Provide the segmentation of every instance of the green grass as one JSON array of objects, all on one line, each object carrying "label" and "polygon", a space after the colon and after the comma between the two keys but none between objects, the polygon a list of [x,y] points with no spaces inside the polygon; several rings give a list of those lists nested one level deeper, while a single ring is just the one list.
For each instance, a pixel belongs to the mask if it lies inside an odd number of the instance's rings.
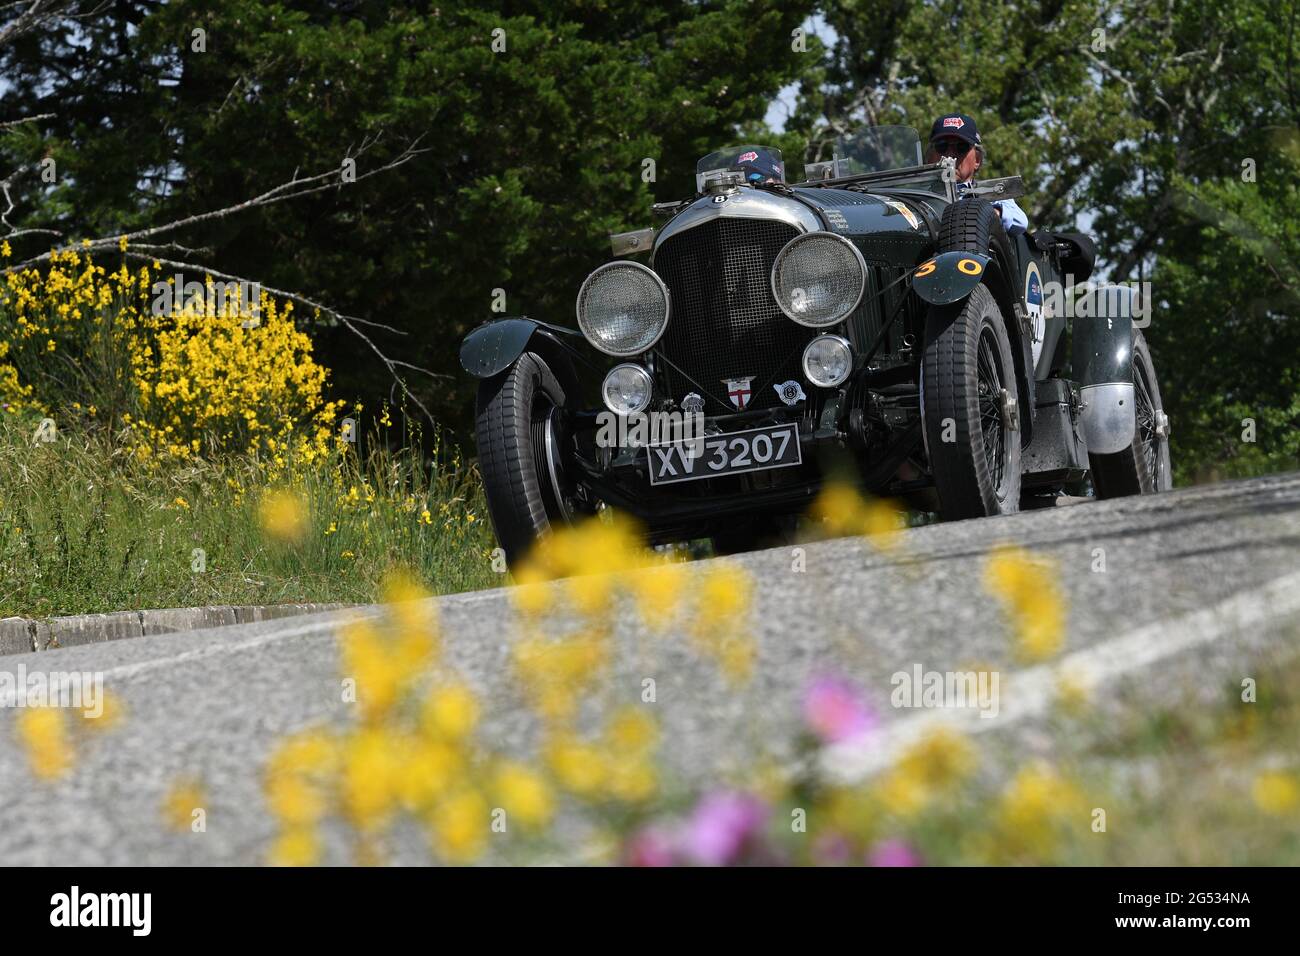
[{"label": "green grass", "polygon": [[1300,658],[1292,656],[1264,660],[1244,672],[1257,680],[1257,701],[1245,703],[1239,683],[1225,683],[1221,696],[1207,706],[1197,703],[1199,695],[1187,692],[1182,705],[1132,713],[1128,719],[1109,726],[1109,736],[1088,734],[1099,742],[1091,749],[1089,765],[1112,780],[1117,793],[1124,795],[1117,822],[1125,832],[1123,840],[1107,841],[1101,863],[1125,865],[1295,865],[1300,859],[1300,804],[1284,809],[1257,804],[1255,787],[1262,774],[1281,774],[1300,785],[1300,763],[1296,755],[1296,741],[1300,739]]},{"label": "green grass", "polygon": [[[1046,763],[1072,783],[1079,802],[1052,835],[1047,852],[1017,854],[1015,833],[995,833],[983,844],[968,839],[987,831],[996,814],[999,793],[1022,762],[1018,754],[1007,754],[944,815],[926,821],[919,838],[928,860],[938,863],[1039,863],[1093,866],[1293,866],[1300,861],[1300,798],[1282,803],[1258,800],[1260,780],[1273,776],[1291,781],[1300,795],[1300,763],[1295,748],[1300,736],[1300,658],[1291,653],[1265,658],[1244,672],[1257,680],[1258,700],[1245,703],[1240,685],[1230,681],[1208,699],[1194,687],[1180,688],[1176,704],[1151,706],[1140,689],[1129,688],[1117,705],[1091,709],[1075,716],[1060,711],[1044,728],[1052,737]],[[1096,807],[1106,811],[1106,831],[1093,831],[1091,814]],[[972,844],[987,852],[969,853]]]},{"label": "green grass", "polygon": [[138,460],[125,446],[104,434],[59,432],[55,442],[33,441],[35,424],[0,415],[0,615],[44,616],[152,607],[307,602],[371,602],[394,567],[408,569],[433,591],[441,593],[494,586],[505,576],[492,571],[490,553],[495,547],[476,474],[452,451],[437,448],[429,458],[411,450],[387,451],[376,441],[361,461],[351,445],[313,465],[297,465],[289,481],[304,504],[305,531],[294,544],[278,541],[264,533],[258,504],[274,467],[244,455],[163,465]]}]

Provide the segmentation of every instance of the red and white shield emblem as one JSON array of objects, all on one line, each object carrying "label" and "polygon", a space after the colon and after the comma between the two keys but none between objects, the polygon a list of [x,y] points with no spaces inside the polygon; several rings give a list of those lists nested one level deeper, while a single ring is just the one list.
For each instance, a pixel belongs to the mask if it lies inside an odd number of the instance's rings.
[{"label": "red and white shield emblem", "polygon": [[729,399],[735,407],[742,410],[747,406],[752,394],[750,384],[755,376],[753,376],[722,380],[727,387]]}]

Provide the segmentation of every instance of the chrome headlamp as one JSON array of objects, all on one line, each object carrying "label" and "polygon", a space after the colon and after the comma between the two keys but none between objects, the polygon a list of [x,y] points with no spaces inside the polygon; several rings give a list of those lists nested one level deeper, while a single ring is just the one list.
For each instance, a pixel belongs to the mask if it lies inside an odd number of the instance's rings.
[{"label": "chrome headlamp", "polygon": [[853,366],[853,357],[850,343],[843,337],[831,334],[816,336],[806,347],[803,354],[802,365],[805,376],[813,385],[826,388],[838,386],[848,378]]},{"label": "chrome headlamp", "polygon": [[576,311],[579,327],[586,338],[598,350],[615,357],[631,356],[647,351],[659,340],[667,326],[670,309],[670,297],[666,285],[651,269],[637,262],[618,261],[601,266],[588,276],[578,293]]},{"label": "chrome headlamp", "polygon": [[793,239],[778,253],[772,269],[771,282],[774,298],[784,313],[794,321],[811,328],[823,328],[837,324],[849,316],[859,304],[866,288],[866,264],[859,249],[846,238],[830,232],[818,231],[800,235]]},{"label": "chrome headlamp", "polygon": [[650,374],[641,366],[629,363],[625,363],[614,367],[605,377],[602,387],[602,396],[605,404],[614,414],[627,415],[641,412],[649,405],[653,395],[653,386]]}]

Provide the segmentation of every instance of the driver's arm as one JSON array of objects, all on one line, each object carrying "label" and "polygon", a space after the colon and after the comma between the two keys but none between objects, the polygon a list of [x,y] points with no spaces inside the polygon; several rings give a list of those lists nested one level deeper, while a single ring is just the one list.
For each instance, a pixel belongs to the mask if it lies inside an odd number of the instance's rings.
[{"label": "driver's arm", "polygon": [[1014,199],[997,200],[993,203],[999,210],[1005,230],[1008,236],[1014,236],[1027,230],[1028,221],[1027,216],[1017,204]]}]

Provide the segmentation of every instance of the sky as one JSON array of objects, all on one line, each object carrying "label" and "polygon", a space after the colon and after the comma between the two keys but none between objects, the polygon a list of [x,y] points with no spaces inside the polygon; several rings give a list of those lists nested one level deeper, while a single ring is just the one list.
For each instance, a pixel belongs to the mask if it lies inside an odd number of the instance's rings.
[{"label": "sky", "polygon": [[[786,123],[795,105],[798,88],[797,84],[791,84],[780,91],[769,107],[765,119],[768,126],[778,132],[784,132]],[[817,36],[826,47],[833,46],[838,37],[835,31],[818,15],[806,19],[802,26],[807,37]]]}]

